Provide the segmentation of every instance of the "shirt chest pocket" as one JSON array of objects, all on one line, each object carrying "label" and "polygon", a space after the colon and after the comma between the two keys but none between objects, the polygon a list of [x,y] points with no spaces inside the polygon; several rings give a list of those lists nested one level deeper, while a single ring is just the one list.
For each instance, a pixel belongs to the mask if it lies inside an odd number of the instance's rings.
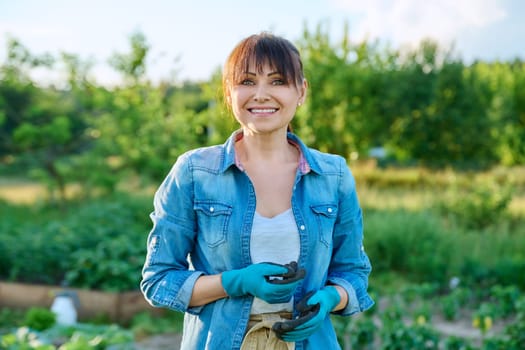
[{"label": "shirt chest pocket", "polygon": [[321,204],[317,205],[312,205],[311,209],[316,222],[317,227],[320,241],[328,247],[330,246],[332,239],[332,235],[337,216],[338,208],[336,205],[330,204]]},{"label": "shirt chest pocket", "polygon": [[199,237],[199,239],[203,239],[209,247],[214,247],[222,243],[226,240],[227,231],[232,212],[232,207],[226,204],[214,201],[204,201],[200,202],[195,202],[194,209],[196,213]]}]

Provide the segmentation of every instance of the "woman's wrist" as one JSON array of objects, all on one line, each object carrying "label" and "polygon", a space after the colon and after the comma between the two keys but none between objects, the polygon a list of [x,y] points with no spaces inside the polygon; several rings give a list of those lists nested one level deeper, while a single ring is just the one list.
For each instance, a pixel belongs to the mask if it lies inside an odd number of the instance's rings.
[{"label": "woman's wrist", "polygon": [[340,301],[335,307],[332,311],[333,312],[341,310],[345,308],[347,308],[346,307],[348,303],[348,295],[345,289],[342,287],[334,284],[330,286],[334,287],[337,290],[340,296]]},{"label": "woman's wrist", "polygon": [[203,275],[199,277],[196,281],[192,292],[192,296],[190,300],[190,307],[201,306],[222,298],[228,297],[223,287],[221,279],[221,274],[216,275]]}]

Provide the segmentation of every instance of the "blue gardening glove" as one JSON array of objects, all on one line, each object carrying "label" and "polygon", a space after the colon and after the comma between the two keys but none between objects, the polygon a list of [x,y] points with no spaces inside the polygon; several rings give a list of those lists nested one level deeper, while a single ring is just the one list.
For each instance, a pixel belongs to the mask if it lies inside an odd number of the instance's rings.
[{"label": "blue gardening glove", "polygon": [[[300,341],[308,338],[312,334],[317,331],[325,319],[330,313],[339,303],[341,298],[336,288],[332,286],[328,286],[314,293],[310,298],[308,293],[305,298],[308,298],[305,305],[309,306],[310,313],[306,314],[304,318],[307,322],[298,322],[301,324],[295,325],[294,329],[279,334],[279,337],[285,341],[290,342]],[[314,315],[310,315],[312,310],[315,312]]]},{"label": "blue gardening glove", "polygon": [[[269,303],[281,303],[288,302],[291,298],[296,287],[304,277],[304,273],[296,274],[297,278],[289,277],[290,271],[288,266],[271,263],[257,263],[242,269],[226,271],[222,273],[222,285],[227,294],[231,297],[237,297],[247,295],[253,295]],[[281,277],[280,283],[275,282]]]}]

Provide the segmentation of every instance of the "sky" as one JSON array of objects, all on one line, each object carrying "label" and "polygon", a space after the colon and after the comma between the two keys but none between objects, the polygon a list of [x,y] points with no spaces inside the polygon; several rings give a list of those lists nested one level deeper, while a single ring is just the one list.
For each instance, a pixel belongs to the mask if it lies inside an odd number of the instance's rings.
[{"label": "sky", "polygon": [[49,53],[56,57],[63,51],[94,63],[91,71],[95,80],[102,84],[112,84],[119,75],[106,63],[114,53],[128,53],[130,36],[137,31],[143,33],[150,46],[147,64],[147,75],[152,80],[207,80],[224,62],[229,53],[240,40],[249,35],[263,31],[269,31],[293,41],[299,40],[304,30],[314,31],[321,24],[334,42],[342,37],[345,21],[349,26],[349,38],[356,43],[365,40],[375,40],[394,48],[417,45],[422,38],[432,38],[446,48],[451,48],[466,64],[476,59],[490,61],[497,60],[508,61],[517,58],[525,59],[525,1],[521,0],[270,0],[259,1],[238,0],[36,0],[0,0],[0,63],[5,61],[7,37],[11,37],[19,41],[34,55]]}]

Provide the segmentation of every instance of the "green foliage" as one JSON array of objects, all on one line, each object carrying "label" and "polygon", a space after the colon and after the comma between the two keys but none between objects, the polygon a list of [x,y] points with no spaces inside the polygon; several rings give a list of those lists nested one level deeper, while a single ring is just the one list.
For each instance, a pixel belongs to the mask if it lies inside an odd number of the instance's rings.
[{"label": "green foliage", "polygon": [[56,317],[54,313],[47,308],[43,308],[33,307],[28,310],[25,317],[24,325],[34,330],[41,331],[51,328],[56,322]]},{"label": "green foliage", "polygon": [[342,154],[350,158],[357,154],[365,158],[371,146],[384,146],[400,161],[413,161],[434,166],[486,166],[508,159],[507,164],[516,164],[512,157],[522,153],[523,142],[517,141],[516,132],[523,130],[522,105],[514,102],[521,99],[522,94],[513,92],[517,83],[522,84],[521,73],[516,74],[521,78],[514,82],[509,78],[512,67],[520,67],[521,63],[510,64],[476,64],[470,67],[453,58],[453,53],[442,48],[430,40],[422,41],[418,48],[410,51],[390,50],[374,42],[350,43],[346,26],[341,42],[332,43],[325,27],[318,25],[313,33],[306,29],[298,45],[303,55],[305,69],[311,90],[307,104],[299,113],[296,125],[307,141],[322,150]]},{"label": "green foliage", "polygon": [[22,327],[24,328],[19,328],[16,332],[3,335],[0,336],[0,348],[8,350],[54,350],[57,348],[51,344],[47,344],[38,338],[38,334],[32,331],[26,327]]},{"label": "green foliage", "polygon": [[[67,212],[48,207],[38,208],[31,208],[0,203],[0,212],[10,214],[1,220],[0,227],[0,248],[1,258],[8,268],[0,268],[0,279],[36,283],[53,284],[58,285],[65,281],[72,286],[115,291],[136,290],[140,279],[140,272],[145,256],[145,238],[150,228],[150,222],[147,214],[151,209],[151,199],[138,197],[131,198],[123,196],[110,198],[104,197],[83,205],[70,203]],[[28,215],[36,219],[27,221]]]},{"label": "green foliage", "polygon": [[453,295],[447,295],[440,300],[441,310],[443,315],[445,319],[449,321],[453,321],[456,319],[461,305],[459,300]]},{"label": "green foliage", "polygon": [[459,220],[461,224],[469,228],[477,229],[481,229],[499,222],[506,217],[508,207],[512,199],[513,189],[507,185],[502,185],[493,180],[479,180],[471,179],[469,182],[465,181],[456,185],[451,187],[448,194],[439,200],[438,206],[442,213],[452,216],[455,220]]},{"label": "green foliage", "polygon": [[5,65],[0,67],[0,104],[2,119],[0,126],[0,156],[14,157],[17,162],[24,165],[26,169],[38,169],[40,174],[44,174],[43,180],[54,185],[51,189],[58,189],[60,197],[64,199],[67,180],[61,170],[59,163],[78,153],[85,152],[91,140],[85,133],[88,122],[84,110],[85,104],[89,103],[88,90],[83,91],[87,94],[81,96],[78,92],[81,85],[77,82],[76,88],[68,93],[58,91],[53,88],[44,88],[36,86],[30,78],[30,71],[35,68],[50,68],[55,59],[35,57],[18,42],[12,42],[8,49],[8,59]]},{"label": "green foliage", "polygon": [[205,123],[192,110],[171,111],[168,98],[172,94],[177,94],[178,90],[171,91],[160,88],[156,89],[146,85],[138,85],[130,87],[113,90],[114,100],[111,107],[99,117],[94,126],[97,134],[101,134],[93,152],[104,159],[115,159],[118,164],[115,169],[121,171],[132,171],[147,179],[153,179],[157,181],[164,177],[178,155],[190,148],[198,146],[198,140],[206,137]]},{"label": "green foliage", "polygon": [[143,263],[144,249],[140,241],[134,240],[130,241],[128,236],[123,235],[110,240],[102,240],[95,245],[92,249],[82,249],[73,253],[71,257],[72,268],[66,273],[64,278],[68,285],[72,285],[83,288],[95,288],[110,291],[120,291],[124,288],[136,289],[140,281],[139,271]]},{"label": "green foliage", "polygon": [[408,326],[400,323],[393,327],[388,329],[383,332],[382,337],[383,342],[381,349],[386,350],[422,349],[439,349],[440,336],[438,332],[426,325],[420,325]]},{"label": "green foliage", "polygon": [[525,259],[522,248],[525,243],[525,236],[522,235],[523,225],[507,228],[501,225],[488,227],[483,231],[472,230],[458,224],[452,224],[431,211],[380,210],[365,208],[364,214],[366,223],[364,240],[367,253],[373,263],[374,271],[379,273],[388,272],[397,272],[412,280],[421,282],[428,281],[444,286],[452,276],[458,276],[464,286],[482,286],[487,289],[496,284],[507,285],[515,285],[521,288],[525,288],[525,278],[522,272],[525,267]]},{"label": "green foliage", "polygon": [[352,349],[357,349],[361,350],[370,349],[374,349],[374,343],[378,333],[378,328],[374,321],[375,320],[366,313],[356,318],[342,317],[332,317],[332,322],[338,336],[338,343],[344,348],[351,346]]},{"label": "green foliage", "polygon": [[126,54],[116,53],[109,59],[109,64],[122,74],[125,79],[129,79],[132,83],[136,83],[143,76],[146,71],[146,58],[150,47],[145,36],[142,32],[138,31],[131,35],[129,39],[131,47],[130,52]]},{"label": "green foliage", "polygon": [[[437,289],[428,284],[408,284],[401,290],[396,289],[384,294],[381,298],[375,297],[377,311],[372,314],[367,312],[349,318],[334,316],[332,318],[339,342],[343,348],[362,349],[442,349],[485,350],[522,349],[524,344],[524,298],[513,299],[513,309],[504,320],[500,318],[500,298],[508,301],[508,295],[514,295],[514,287],[495,287],[482,294],[470,288],[456,287],[448,291]],[[454,297],[459,305],[457,319],[445,327],[442,320],[431,316],[436,315],[444,300],[450,301]],[[478,328],[479,336],[464,336],[454,328],[466,330],[463,325],[472,321],[473,328]],[[474,299],[481,296],[479,300]]]},{"label": "green foliage", "polygon": [[517,312],[515,321],[506,328],[504,333],[508,336],[506,343],[507,349],[513,350],[516,349],[521,349],[525,348],[525,297],[522,296],[516,303],[516,310]]},{"label": "green foliage", "polygon": [[[505,63],[477,62],[469,66],[455,58],[454,52],[426,39],[413,50],[394,49],[377,42],[351,42],[347,24],[339,41],[330,38],[326,24],[321,23],[313,30],[306,29],[298,41],[310,90],[306,105],[301,107],[293,123],[296,131],[310,146],[343,155],[349,159],[366,158],[370,147],[385,146],[392,162],[415,162],[432,166],[474,167],[522,164],[525,158],[525,63],[519,60]],[[155,85],[145,79],[150,44],[144,34],[138,31],[129,36],[129,51],[111,55],[110,64],[124,77],[123,84],[110,90],[89,80],[89,71],[93,63],[64,52],[57,59],[49,55],[35,56],[17,40],[10,39],[7,44],[7,59],[0,67],[0,160],[14,162],[28,169],[37,168],[39,176],[62,201],[66,198],[66,185],[81,182],[86,184],[83,195],[89,196],[101,186],[105,192],[115,191],[119,180],[135,174],[157,181],[163,177],[178,155],[190,148],[222,142],[238,125],[224,106],[220,92],[220,68],[205,82],[178,82],[168,78]],[[54,63],[61,63],[66,77],[60,88],[40,86],[31,79],[33,69],[57,69]]]},{"label": "green foliage", "polygon": [[34,148],[47,147],[52,144],[59,145],[63,145],[70,141],[72,136],[71,131],[70,119],[64,116],[57,116],[44,126],[36,125],[26,122],[22,123],[13,133],[13,140],[21,149],[30,149]]},{"label": "green foliage", "polygon": [[99,319],[67,326],[54,323],[54,314],[47,309],[39,308],[31,308],[25,311],[2,308],[0,312],[0,349],[34,349],[37,345],[44,349],[122,349],[129,349],[134,348],[133,342],[153,335],[175,333],[182,333],[183,313],[166,310],[160,315],[154,315],[148,312],[137,313],[126,328],[112,323],[107,319]]},{"label": "green foliage", "polygon": [[23,325],[23,320],[25,316],[25,311],[21,310],[17,310],[8,308],[0,308],[0,333],[2,333],[2,329],[5,329],[15,327],[19,327]]},{"label": "green foliage", "polygon": [[57,325],[40,332],[26,327],[18,328],[16,331],[0,336],[0,348],[8,350],[28,350],[32,349],[41,350],[54,350],[58,348],[64,350],[115,349],[128,349],[133,347],[134,338],[132,332],[124,329],[116,325],[108,325],[100,326],[88,324],[77,324],[73,326],[63,326]]},{"label": "green foliage", "polygon": [[429,281],[444,281],[450,270],[451,255],[455,253],[452,248],[453,237],[442,230],[438,219],[429,213],[416,213],[400,211],[378,211],[366,210],[365,217],[367,224],[365,236],[365,245],[368,253],[374,263],[374,270],[379,271],[396,271],[409,274],[415,279]]},{"label": "green foliage", "polygon": [[439,284],[435,283],[425,282],[415,284],[408,284],[399,291],[401,295],[406,302],[413,302],[421,298],[425,299],[429,299],[436,294],[439,289]]},{"label": "green foliage", "polygon": [[483,302],[473,314],[473,326],[481,331],[482,334],[484,334],[492,327],[494,319],[496,315],[496,308],[494,304],[486,302]]},{"label": "green foliage", "polygon": [[518,307],[518,302],[521,296],[521,292],[519,288],[515,285],[510,285],[504,286],[500,285],[496,285],[491,288],[490,294],[494,298],[493,303],[497,306],[497,310],[496,316],[501,317],[507,317],[516,312]]},{"label": "green foliage", "polygon": [[167,310],[162,316],[153,316],[152,314],[145,312],[136,314],[131,321],[130,328],[138,339],[156,334],[178,333],[182,333],[184,313]]},{"label": "green foliage", "polygon": [[355,328],[351,329],[352,339],[352,348],[357,349],[369,348],[373,343],[376,331],[376,326],[373,321],[373,320],[369,318],[364,318],[366,319],[355,321]]},{"label": "green foliage", "polygon": [[[488,249],[491,245],[486,243],[475,247],[476,251],[469,255],[464,257],[464,260],[460,264],[460,274],[465,284],[470,285],[481,286],[484,288],[489,288],[495,284],[510,285],[514,284],[522,289],[525,287],[525,278],[522,273],[525,266],[525,259],[516,255],[520,254],[516,247],[522,247],[521,241],[516,242],[508,241],[507,246],[508,254],[515,257],[502,257],[499,261],[495,262],[489,261],[495,257],[486,253],[477,252],[478,249]],[[499,249],[498,244],[493,242],[494,249]],[[511,250],[514,246],[514,251]]]},{"label": "green foliage", "polygon": [[[123,76],[125,84],[109,89],[88,80],[90,64],[70,54],[60,56],[67,78],[59,88],[39,86],[31,77],[32,69],[50,69],[56,60],[49,55],[35,56],[16,40],[8,40],[7,59],[0,67],[0,162],[2,166],[32,174],[58,196],[62,209],[50,205],[16,206],[0,201],[0,280],[55,284],[67,281],[71,286],[118,291],[137,289],[145,251],[145,237],[150,227],[151,200],[118,194],[119,185],[138,175],[143,183],[161,180],[178,155],[190,148],[222,142],[238,125],[224,106],[220,94],[220,70],[204,83],[164,81],[155,86],[144,79],[150,46],[142,32],[131,35],[129,52],[112,55],[111,64]],[[314,32],[306,29],[299,43],[310,88],[307,104],[300,108],[294,122],[295,131],[311,146],[350,158],[365,158],[372,146],[386,146],[391,162],[421,163],[434,167],[474,167],[523,164],[525,160],[525,70],[523,61],[465,64],[430,40],[409,51],[391,49],[374,42],[350,42],[347,27],[339,43],[330,39],[327,28],[319,25]],[[421,296],[435,301],[429,286],[439,286],[442,293],[450,276],[458,276],[462,285],[435,303],[446,318],[457,318],[467,305],[482,313],[482,302],[498,306],[490,317],[517,317],[501,336],[484,340],[484,349],[525,349],[523,301],[517,298],[516,289],[525,290],[524,226],[519,214],[512,218],[508,208],[523,182],[495,177],[491,180],[470,178],[447,191],[452,174],[436,177],[425,171],[385,171],[368,174],[363,182],[384,191],[392,187],[405,189],[430,188],[435,199],[414,206],[418,210],[365,208],[365,244],[376,274],[393,273],[401,279],[432,283],[402,291],[405,298],[376,313],[385,327],[380,334],[370,318],[340,325],[344,331],[352,331],[352,347],[373,348],[381,337],[385,349],[436,348],[437,336],[428,326],[403,324],[403,317],[429,320],[428,304],[421,304]],[[56,330],[45,337],[67,339],[64,349],[104,348],[114,336],[129,342],[130,334],[119,329],[87,328],[80,330]],[[24,328],[1,337],[1,349],[56,348],[42,341],[41,334]],[[136,318],[135,329],[138,334],[149,334],[158,329],[168,329],[173,325],[144,315]],[[443,343],[446,349],[474,349],[466,340],[449,338]],[[79,201],[69,199],[65,190],[79,184]]]},{"label": "green foliage", "polygon": [[477,348],[472,347],[469,340],[460,337],[454,336],[450,337],[448,337],[444,342],[444,349],[447,350],[474,350]]},{"label": "green foliage", "polygon": [[467,308],[475,303],[475,299],[470,289],[463,287],[458,287],[456,286],[447,293],[441,296],[438,301],[440,311],[446,321],[454,321],[458,319],[460,315],[463,308]]}]

